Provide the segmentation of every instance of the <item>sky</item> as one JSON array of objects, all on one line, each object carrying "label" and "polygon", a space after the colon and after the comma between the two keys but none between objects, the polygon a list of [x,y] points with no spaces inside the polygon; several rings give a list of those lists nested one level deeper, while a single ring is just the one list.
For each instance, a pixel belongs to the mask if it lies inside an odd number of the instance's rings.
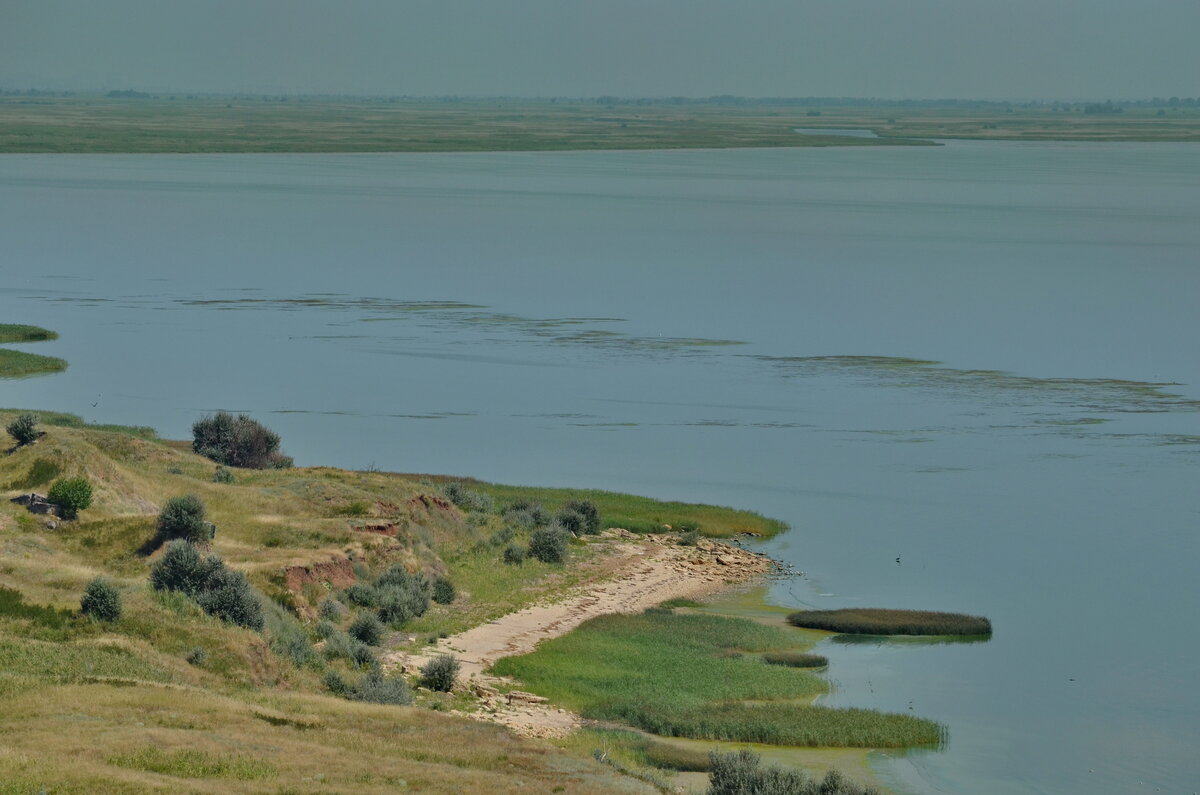
[{"label": "sky", "polygon": [[1111,99],[1200,95],[1200,2],[1193,0],[606,0],[0,0],[0,88],[355,94],[561,97],[620,96],[840,96],[888,98]]}]

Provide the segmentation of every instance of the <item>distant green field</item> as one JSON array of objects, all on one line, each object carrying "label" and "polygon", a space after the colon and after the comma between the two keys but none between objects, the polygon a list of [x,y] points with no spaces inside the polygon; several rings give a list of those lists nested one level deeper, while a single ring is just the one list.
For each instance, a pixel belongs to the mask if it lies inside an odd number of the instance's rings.
[{"label": "distant green field", "polygon": [[[976,103],[800,103],[770,100],[718,103],[661,100],[563,101],[516,99],[435,100],[388,98],[117,96],[78,95],[62,97],[0,96],[0,152],[147,153],[240,152],[432,152],[535,151],[690,148],[934,145],[933,138],[965,138],[1011,140],[1200,141],[1200,112],[1195,107],[1131,108],[1120,113],[1089,114],[1080,109]],[[872,130],[875,138],[837,134],[846,128]],[[813,134],[796,134],[799,127]]]}]

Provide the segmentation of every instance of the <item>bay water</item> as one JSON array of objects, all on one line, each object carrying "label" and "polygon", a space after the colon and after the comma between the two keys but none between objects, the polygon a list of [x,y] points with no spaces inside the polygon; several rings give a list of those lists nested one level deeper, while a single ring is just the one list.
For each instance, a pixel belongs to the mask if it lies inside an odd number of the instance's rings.
[{"label": "bay water", "polygon": [[440,155],[0,156],[0,320],[55,328],[61,339],[21,347],[69,360],[66,373],[0,383],[0,405],[72,411],[96,422],[150,425],[167,437],[188,438],[192,421],[213,410],[246,411],[280,433],[298,464],[457,474],[503,482],[592,487],[750,508],[789,522],[791,531],[759,546],[804,573],[771,586],[770,601],[796,607],[870,606],[959,611],[991,617],[995,637],[979,643],[831,639],[821,645],[835,689],[825,703],[916,713],[948,725],[946,748],[875,756],[879,777],[901,792],[1072,793],[1191,792],[1200,785],[1199,633],[1200,415],[1200,149],[1190,145],[952,142],[943,147]]}]

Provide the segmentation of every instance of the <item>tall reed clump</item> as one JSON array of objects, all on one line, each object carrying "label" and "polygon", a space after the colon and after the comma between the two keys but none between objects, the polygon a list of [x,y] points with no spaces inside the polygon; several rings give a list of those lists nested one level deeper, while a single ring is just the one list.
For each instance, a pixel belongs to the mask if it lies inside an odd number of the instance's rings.
[{"label": "tall reed clump", "polygon": [[961,635],[965,636],[988,635],[992,633],[991,623],[987,618],[954,613],[870,608],[844,608],[846,609],[799,611],[789,614],[787,620],[792,626],[851,634],[896,635]]}]

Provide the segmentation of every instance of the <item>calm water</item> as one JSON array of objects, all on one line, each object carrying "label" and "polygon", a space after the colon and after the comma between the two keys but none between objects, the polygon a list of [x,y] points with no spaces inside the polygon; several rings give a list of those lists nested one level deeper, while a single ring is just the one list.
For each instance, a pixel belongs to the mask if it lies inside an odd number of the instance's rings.
[{"label": "calm water", "polygon": [[165,435],[185,438],[195,417],[218,408],[250,412],[280,432],[298,463],[457,473],[508,482],[593,486],[753,508],[789,521],[795,529],[766,547],[806,573],[772,591],[779,604],[953,609],[991,616],[996,637],[981,644],[826,644],[836,689],[829,702],[909,711],[947,723],[949,748],[877,760],[882,777],[909,792],[1080,793],[1192,792],[1200,778],[1196,568],[1200,565],[1200,360],[1197,355],[1200,230],[1200,148],[1178,145],[954,143],[943,148],[397,156],[5,156],[0,159],[0,318],[57,328],[62,339],[28,348],[70,360],[66,374],[0,383],[0,404],[74,411],[96,421],[153,425]]}]

